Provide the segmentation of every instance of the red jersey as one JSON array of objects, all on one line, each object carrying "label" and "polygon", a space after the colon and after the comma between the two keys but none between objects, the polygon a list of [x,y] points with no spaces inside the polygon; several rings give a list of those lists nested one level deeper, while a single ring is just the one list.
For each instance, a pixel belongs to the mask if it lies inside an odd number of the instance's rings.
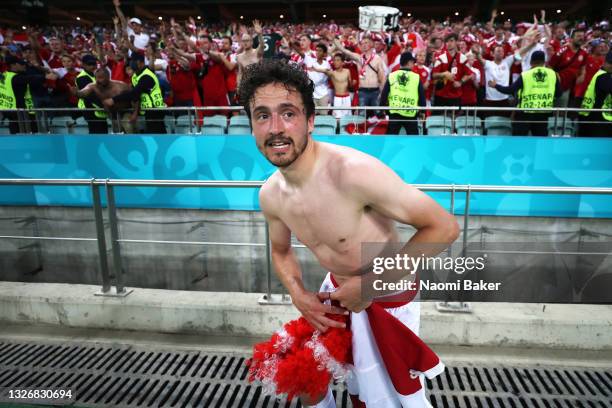
[{"label": "red jersey", "polygon": [[43,48],[41,48],[39,52],[39,57],[40,55],[41,60],[46,61],[47,63],[51,69],[58,69],[63,67],[63,65],[61,61],[61,54],[56,54],[47,49]]},{"label": "red jersey", "polygon": [[444,84],[442,88],[435,87],[435,95],[444,98],[460,98],[462,93],[461,87],[457,88],[453,86],[453,81],[460,81],[466,73],[465,62],[466,64],[467,59],[464,55],[458,52],[456,52],[453,58],[447,50],[435,60],[432,74],[448,71],[453,75],[453,80],[448,80],[444,79]]},{"label": "red jersey", "polygon": [[585,73],[583,82],[579,84],[577,82],[574,89],[574,95],[577,97],[583,97],[590,82],[593,77],[597,72],[603,65],[605,58],[604,56],[596,56],[590,55],[587,57],[587,61],[585,65]]},{"label": "red jersey", "polygon": [[178,64],[176,60],[170,60],[166,72],[169,83],[173,93],[173,99],[183,101],[193,101],[193,92],[197,86],[195,73],[200,66],[195,63],[191,63],[189,70],[185,70]]},{"label": "red jersey", "polygon": [[585,65],[588,56],[587,52],[580,48],[576,53],[568,46],[563,47],[555,54],[550,58],[549,66],[559,74],[561,90],[565,91],[571,89],[573,90],[574,84],[581,67]]},{"label": "red jersey", "polygon": [[420,81],[424,88],[427,101],[431,98],[431,90],[432,90],[431,86],[426,86],[426,82],[430,81],[431,70],[425,66],[421,66],[414,64],[412,71],[418,74],[420,78]]}]

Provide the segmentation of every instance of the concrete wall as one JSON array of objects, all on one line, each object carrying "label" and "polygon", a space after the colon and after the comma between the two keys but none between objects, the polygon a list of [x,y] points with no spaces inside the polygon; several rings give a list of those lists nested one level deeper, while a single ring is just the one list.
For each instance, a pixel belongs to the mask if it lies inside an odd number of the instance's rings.
[{"label": "concrete wall", "polygon": [[[121,247],[126,286],[145,288],[231,292],[265,292],[267,283],[264,247],[123,243]],[[122,239],[259,243],[265,243],[264,219],[260,213],[240,211],[213,211],[165,209],[120,209],[118,214],[120,221],[120,235]],[[101,285],[96,242],[11,240],[0,239],[0,281],[94,284]],[[470,217],[469,242],[541,242],[562,241],[569,242],[607,240],[612,231],[612,220],[520,217]],[[18,207],[0,206],[0,235],[29,235],[72,237],[96,237],[92,209],[73,207]],[[307,287],[317,289],[325,273],[307,249],[295,249],[303,267]],[[283,288],[273,275],[273,291],[280,293]],[[401,227],[401,233],[407,238],[414,232],[411,228]],[[106,238],[110,236],[106,220]],[[109,243],[109,264],[112,268]]]}]

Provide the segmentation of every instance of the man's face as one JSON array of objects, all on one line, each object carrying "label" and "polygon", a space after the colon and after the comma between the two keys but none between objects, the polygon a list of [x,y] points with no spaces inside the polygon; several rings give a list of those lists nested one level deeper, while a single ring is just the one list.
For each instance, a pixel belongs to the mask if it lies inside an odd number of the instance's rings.
[{"label": "man's face", "polygon": [[222,41],[222,51],[226,52],[231,51],[231,41],[227,38],[223,38]]},{"label": "man's face", "polygon": [[300,46],[302,49],[303,50],[309,50],[310,48],[311,43],[310,39],[306,36],[301,36],[299,40],[300,42]]},{"label": "man's face", "polygon": [[557,40],[560,40],[564,38],[565,34],[565,29],[562,27],[557,27],[555,30],[555,36]]},{"label": "man's face", "polygon": [[342,57],[338,56],[335,56],[333,59],[333,64],[335,69],[339,69],[343,67],[343,61]]},{"label": "man's face", "polygon": [[62,64],[65,69],[70,70],[72,69],[74,64],[72,59],[71,58],[63,57],[61,61],[62,61]]},{"label": "man's face", "polygon": [[452,51],[456,50],[456,46],[457,46],[456,40],[453,38],[451,38],[447,40],[445,44],[448,51]]},{"label": "man's face", "polygon": [[49,44],[51,51],[57,54],[57,53],[61,53],[63,48],[62,43],[60,40],[56,39],[52,39]]},{"label": "man's face", "polygon": [[583,45],[584,43],[585,33],[582,31],[575,31],[572,37],[572,41],[575,47],[579,47]]},{"label": "man's face", "polygon": [[210,51],[211,47],[210,40],[206,37],[202,37],[200,40],[200,47],[201,51],[206,52]]},{"label": "man's face", "polygon": [[424,51],[419,51],[416,55],[416,62],[420,65],[421,65],[425,64],[426,58],[426,52]]},{"label": "man's face", "polygon": [[101,71],[96,71],[95,76],[96,84],[102,88],[107,88],[110,82],[108,73]]},{"label": "man's face", "polygon": [[83,64],[82,66],[86,71],[91,73],[91,72],[95,71],[96,67],[96,64]]},{"label": "man's face", "polygon": [[504,57],[504,52],[503,47],[502,47],[499,46],[494,48],[493,53],[494,60],[498,62],[502,60]]},{"label": "man's face", "polygon": [[504,30],[501,28],[497,28],[495,32],[495,37],[497,41],[502,41],[504,38]]},{"label": "man's face", "polygon": [[246,34],[244,34],[241,39],[242,46],[244,50],[248,50],[252,49],[253,41],[250,35]]},{"label": "man's face", "polygon": [[133,30],[136,34],[140,34],[142,31],[142,25],[135,23],[131,23],[132,28]]},{"label": "man's face", "polygon": [[176,41],[177,47],[179,49],[183,51],[187,51],[188,47],[187,46],[187,42],[183,39],[181,38]]},{"label": "man's face", "polygon": [[379,53],[383,52],[386,48],[385,44],[381,41],[376,41],[375,46],[376,51]]},{"label": "man's face", "polygon": [[321,59],[325,58],[326,54],[326,52],[321,48],[317,47],[316,50],[316,55],[317,59]]},{"label": "man's face", "polygon": [[250,104],[252,129],[258,149],[275,167],[286,167],[292,164],[304,151],[309,141],[310,135],[314,128],[314,114],[307,118],[301,95],[295,90],[288,90],[283,84],[273,83],[261,87],[256,91]]},{"label": "man's face", "polygon": [[368,38],[364,38],[361,42],[360,47],[363,52],[369,51],[372,47],[373,45],[372,40]]},{"label": "man's face", "polygon": [[512,22],[510,21],[505,21],[503,25],[504,29],[505,30],[509,30],[507,31],[511,30],[512,26]]}]

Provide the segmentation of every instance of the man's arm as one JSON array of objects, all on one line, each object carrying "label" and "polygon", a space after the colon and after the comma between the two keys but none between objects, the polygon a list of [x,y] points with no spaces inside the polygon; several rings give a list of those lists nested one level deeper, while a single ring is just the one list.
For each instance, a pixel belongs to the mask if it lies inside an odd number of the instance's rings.
[{"label": "man's arm", "polygon": [[[458,237],[460,229],[455,218],[430,197],[416,188],[405,183],[395,172],[378,160],[364,154],[360,154],[342,164],[340,185],[346,190],[346,194],[361,204],[364,208],[368,207],[395,221],[415,227],[417,231],[405,245],[399,253],[402,258],[405,254],[410,257],[433,256],[444,250]],[[341,306],[357,313],[367,307],[371,299],[363,299],[361,292],[362,285],[370,287],[375,279],[384,279],[389,282],[399,281],[415,271],[399,270],[386,271],[384,275],[376,275],[371,270],[348,280],[331,294],[331,298],[340,301]]]},{"label": "man's arm", "polygon": [[128,26],[127,21],[120,7],[120,0],[113,0],[113,5],[114,3],[116,13],[120,20],[123,31],[126,31]]},{"label": "man's arm", "polygon": [[269,186],[264,185],[260,191],[259,198],[262,211],[268,223],[269,233],[271,244],[271,254],[273,267],[282,284],[288,291],[295,306],[308,321],[317,329],[323,332],[329,327],[345,328],[344,324],[326,317],[325,313],[345,314],[346,310],[321,303],[326,299],[324,294],[317,294],[307,291],[303,285],[301,268],[291,246],[291,231],[279,218],[274,215],[274,199],[268,193]]},{"label": "man's arm", "polygon": [[254,30],[258,37],[258,41],[257,56],[260,58],[262,58],[264,54],[265,46],[263,36],[263,29],[261,24],[258,20],[254,20],[253,23]]},{"label": "man's arm", "polygon": [[333,44],[337,49],[340,52],[344,55],[360,64],[361,64],[361,55],[357,53],[352,52],[346,49],[340,42],[337,38],[334,38]]},{"label": "man's arm", "polygon": [[511,95],[515,94],[522,88],[523,84],[522,78],[520,75],[515,82],[514,82],[509,86],[503,86],[498,84],[493,80],[489,81],[488,85],[494,88],[500,92],[506,94]]}]

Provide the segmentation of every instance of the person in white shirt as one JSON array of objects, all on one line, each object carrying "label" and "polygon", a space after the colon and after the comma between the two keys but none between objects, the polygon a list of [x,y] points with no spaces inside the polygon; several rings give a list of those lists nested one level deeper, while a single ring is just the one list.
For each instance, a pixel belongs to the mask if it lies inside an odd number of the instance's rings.
[{"label": "person in white shirt", "polygon": [[143,31],[143,27],[142,22],[139,18],[134,17],[127,21],[120,7],[120,0],[113,0],[113,5],[114,3],[116,13],[120,20],[123,28],[127,34],[129,40],[133,47],[138,49],[144,51],[148,44],[150,39],[148,34]]},{"label": "person in white shirt", "polygon": [[[315,53],[316,57],[314,59],[310,53],[305,54],[303,62],[309,77],[313,81],[314,87],[314,91],[313,95],[315,106],[330,106],[328,78],[326,74],[318,71],[313,70],[313,68],[324,71],[331,70],[331,66],[327,58],[327,46],[322,43],[317,44]],[[328,111],[317,110],[316,114],[328,114]]]}]

